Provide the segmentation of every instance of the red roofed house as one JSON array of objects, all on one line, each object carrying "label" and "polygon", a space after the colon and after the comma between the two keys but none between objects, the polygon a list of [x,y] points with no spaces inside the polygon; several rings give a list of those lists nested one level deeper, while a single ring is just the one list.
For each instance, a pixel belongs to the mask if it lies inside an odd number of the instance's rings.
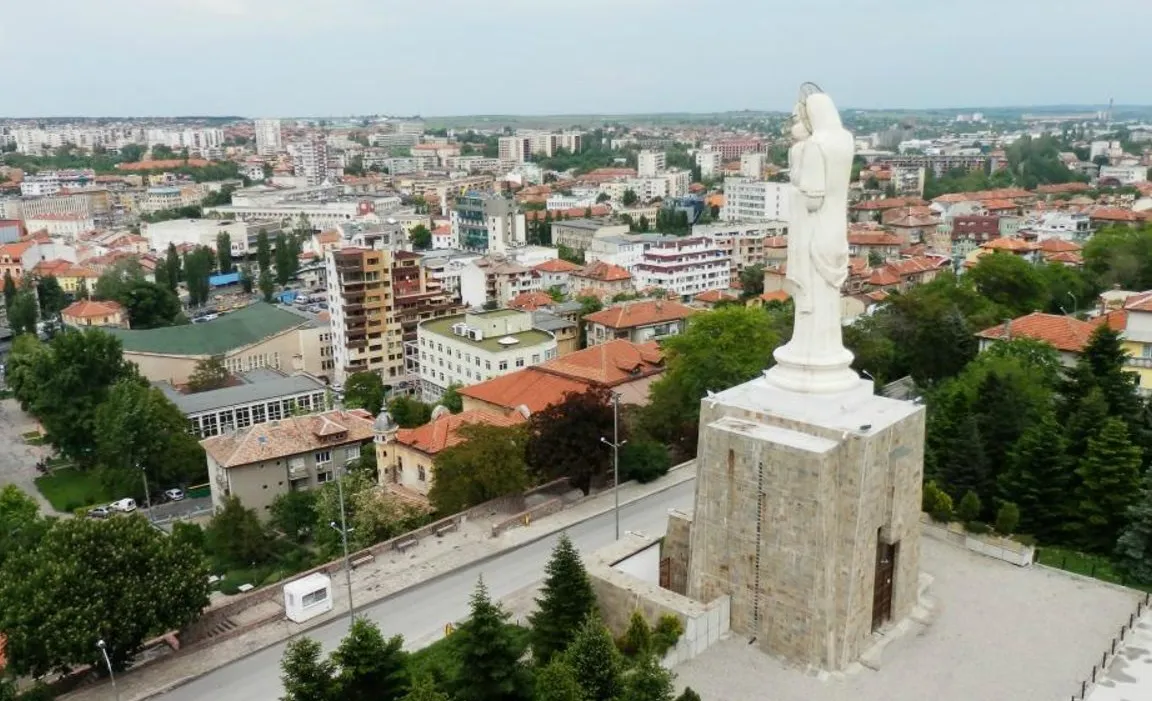
[{"label": "red roofed house", "polygon": [[540,277],[541,288],[547,290],[553,287],[559,288],[562,292],[567,293],[572,273],[581,270],[582,266],[562,259],[552,259],[536,265],[532,267],[533,272]]},{"label": "red roofed house", "polygon": [[129,328],[126,310],[121,305],[113,301],[101,301],[81,299],[74,302],[61,311],[61,318],[66,325],[83,328],[88,327],[106,327]]},{"label": "red roofed house", "polygon": [[587,327],[587,345],[596,345],[615,339],[626,339],[636,343],[643,343],[672,335],[678,335],[684,331],[688,317],[695,311],[677,302],[662,300],[646,300],[626,303],[584,316],[583,322]]},{"label": "red roofed house", "polygon": [[1070,367],[1075,365],[1079,355],[1087,344],[1091,336],[1104,317],[1092,322],[1082,321],[1071,316],[1034,312],[1005,323],[977,332],[981,352],[987,350],[993,343],[1014,338],[1027,338],[1047,343],[1057,350],[1064,365]]},{"label": "red roofed house", "polygon": [[625,268],[603,261],[598,261],[585,266],[582,270],[571,272],[569,282],[569,293],[573,296],[579,296],[581,291],[590,288],[601,290],[611,295],[632,292],[634,288],[632,275]]},{"label": "red roofed house", "polygon": [[581,393],[594,386],[609,388],[620,394],[623,404],[646,405],[650,386],[664,371],[663,354],[655,342],[635,344],[625,340],[614,340],[603,344],[572,353],[553,360],[484,382],[459,389],[466,410],[482,410],[507,414],[522,406],[534,413],[562,400],[570,392]]},{"label": "red roofed house", "polygon": [[377,419],[376,424],[381,431],[383,440],[376,442],[377,466],[379,483],[394,491],[426,498],[434,481],[434,461],[439,452],[465,441],[459,430],[465,426],[478,424],[507,427],[523,423],[527,416],[516,411],[506,414],[480,410],[466,410],[458,414],[453,414],[439,406],[431,421],[417,428],[399,429],[382,417]]},{"label": "red roofed house", "polygon": [[940,257],[919,256],[889,263],[879,268],[874,269],[865,284],[871,290],[881,289],[887,291],[897,290],[903,292],[915,286],[930,282],[943,270],[951,270],[950,258]]},{"label": "red roofed house", "polygon": [[905,244],[905,240],[899,235],[883,231],[854,231],[850,229],[848,234],[849,256],[871,259],[874,255],[885,261],[899,257],[899,251]]},{"label": "red roofed house", "polygon": [[539,291],[529,291],[523,292],[512,298],[507,304],[508,308],[524,311],[535,311],[543,307],[552,306],[555,302],[547,292]]}]

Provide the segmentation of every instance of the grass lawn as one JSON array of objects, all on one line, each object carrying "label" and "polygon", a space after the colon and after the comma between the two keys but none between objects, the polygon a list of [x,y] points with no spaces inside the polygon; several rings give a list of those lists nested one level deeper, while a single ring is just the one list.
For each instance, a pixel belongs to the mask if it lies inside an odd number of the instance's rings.
[{"label": "grass lawn", "polygon": [[1152,585],[1144,585],[1130,581],[1121,573],[1116,570],[1108,558],[1102,556],[1083,553],[1068,549],[1054,546],[1038,547],[1037,563],[1095,578],[1104,581],[1131,587],[1147,591],[1152,591]]},{"label": "grass lawn", "polygon": [[[453,635],[448,635],[433,643],[412,653],[409,658],[408,665],[409,672],[413,679],[423,676],[430,676],[434,681],[441,682],[449,677],[456,664],[456,654],[454,648],[455,639]],[[507,623],[506,627],[511,632],[517,646],[522,652],[527,650],[529,642],[529,629],[511,623]]]},{"label": "grass lawn", "polygon": [[79,508],[111,501],[114,497],[108,494],[93,473],[69,468],[57,470],[51,474],[39,477],[34,482],[41,493],[58,512],[70,513]]}]

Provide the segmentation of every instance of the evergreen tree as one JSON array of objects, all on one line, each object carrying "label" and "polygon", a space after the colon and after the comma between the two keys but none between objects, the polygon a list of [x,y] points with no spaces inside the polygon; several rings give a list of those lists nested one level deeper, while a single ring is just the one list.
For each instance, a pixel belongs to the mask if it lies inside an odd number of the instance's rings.
[{"label": "evergreen tree", "polygon": [[406,695],[409,689],[409,677],[407,667],[407,654],[403,649],[403,638],[397,635],[386,641],[376,624],[364,618],[355,618],[349,632],[332,655],[332,659],[339,668],[336,682],[341,701],[395,701]]},{"label": "evergreen tree", "polygon": [[1096,436],[1089,439],[1086,454],[1081,460],[1077,472],[1081,480],[1078,496],[1079,507],[1075,523],[1081,544],[1088,550],[1096,552],[1108,552],[1112,550],[1126,519],[1128,508],[1139,499],[1141,460],[1141,449],[1130,442],[1124,422],[1115,416],[1105,420]]},{"label": "evergreen tree", "polygon": [[533,697],[533,701],[584,701],[583,691],[573,669],[564,659],[563,654],[555,657],[535,674],[535,693]]},{"label": "evergreen tree", "polygon": [[1138,374],[1126,370],[1129,356],[1122,345],[1120,334],[1105,324],[1101,324],[1093,333],[1088,344],[1081,355],[1080,362],[1085,364],[1090,368],[1096,383],[1103,393],[1108,406],[1110,415],[1121,417],[1132,428],[1134,422],[1140,414],[1141,404],[1137,391],[1138,383]]},{"label": "evergreen tree", "polygon": [[633,671],[626,677],[623,692],[620,697],[620,701],[673,701],[674,694],[673,685],[673,674],[663,667],[653,654],[645,654],[640,659]]},{"label": "evergreen tree", "polygon": [[631,657],[642,656],[647,654],[651,651],[652,641],[651,629],[640,610],[635,610],[631,615],[629,626],[620,641],[619,647],[624,655]]},{"label": "evergreen tree", "polygon": [[5,270],[3,278],[3,289],[5,308],[10,308],[18,292],[17,286],[9,270]]},{"label": "evergreen tree", "polygon": [[536,600],[539,609],[528,618],[531,625],[531,644],[534,658],[541,666],[567,647],[587,616],[595,610],[596,600],[586,571],[577,551],[566,534],[562,534],[546,567],[546,575],[540,598]]},{"label": "evergreen tree", "polygon": [[675,701],[702,701],[701,697],[690,687],[686,687],[684,691]]},{"label": "evergreen tree", "polygon": [[978,491],[989,482],[989,472],[983,452],[983,443],[975,416],[964,393],[957,388],[944,391],[938,400],[930,409],[927,443],[931,457],[929,477],[936,478],[956,501],[967,491]]},{"label": "evergreen tree", "polygon": [[270,303],[273,299],[274,287],[274,282],[270,272],[264,270],[259,273],[258,284],[263,300]]},{"label": "evergreen tree", "polygon": [[256,256],[258,267],[260,272],[270,272],[271,262],[271,251],[269,238],[266,230],[260,229],[257,236],[257,247]]},{"label": "evergreen tree", "polygon": [[283,684],[286,692],[280,701],[338,701],[337,690],[333,674],[334,668],[330,661],[322,659],[320,643],[309,638],[299,638],[289,643],[281,663]]},{"label": "evergreen tree", "polygon": [[1099,429],[1109,415],[1107,404],[1102,391],[1093,385],[1072,407],[1063,424],[1067,438],[1067,453],[1070,458],[1077,461],[1086,454],[1089,440]]},{"label": "evergreen tree", "polygon": [[471,615],[468,621],[461,625],[456,634],[456,657],[459,664],[453,686],[453,696],[456,701],[512,701],[526,698],[527,677],[520,660],[523,651],[507,627],[508,613],[497,603],[491,601],[482,579],[478,582],[471,599]]},{"label": "evergreen tree", "polygon": [[1118,566],[1130,576],[1144,583],[1152,583],[1152,469],[1144,475],[1143,487],[1138,501],[1130,507],[1127,513],[1128,523],[1118,540],[1115,554]]},{"label": "evergreen tree", "polygon": [[609,631],[597,616],[589,614],[574,638],[565,655],[584,691],[584,700],[591,701],[616,699],[622,687],[622,660]]},{"label": "evergreen tree", "polygon": [[1073,507],[1070,497],[1073,473],[1066,455],[1066,440],[1053,412],[1049,409],[1036,417],[1009,454],[1007,467],[998,480],[998,494],[1003,501],[1015,503],[1020,509],[1020,531],[1033,535],[1043,542],[1059,542]]},{"label": "evergreen tree", "polygon": [[982,441],[984,461],[987,469],[980,484],[974,490],[984,505],[992,505],[996,478],[1007,466],[1009,453],[1022,434],[1029,418],[1028,398],[1011,378],[993,370],[987,374],[979,385],[973,406],[977,416],[976,423]]},{"label": "evergreen tree", "polygon": [[438,690],[432,678],[427,676],[423,676],[416,679],[413,683],[410,691],[403,697],[402,701],[451,701],[448,695]]},{"label": "evergreen tree", "polygon": [[177,291],[178,285],[181,278],[181,258],[174,244],[170,242],[166,251],[164,271],[167,277],[165,280],[157,280],[157,282],[164,285],[173,292]]}]

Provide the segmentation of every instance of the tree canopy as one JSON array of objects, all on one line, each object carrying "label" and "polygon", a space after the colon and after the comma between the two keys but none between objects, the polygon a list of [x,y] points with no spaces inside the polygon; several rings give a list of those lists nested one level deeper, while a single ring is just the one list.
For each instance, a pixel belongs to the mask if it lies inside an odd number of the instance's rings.
[{"label": "tree canopy", "polygon": [[584,392],[566,394],[562,401],[550,405],[532,415],[529,422],[526,458],[534,473],[544,481],[567,476],[572,485],[587,494],[594,483],[603,482],[612,463],[612,454],[601,442],[602,438],[613,439],[613,410],[610,390],[599,387],[591,387]]},{"label": "tree canopy", "polygon": [[525,455],[526,431],[523,427],[505,427],[482,424],[468,424],[457,429],[463,441],[438,453],[434,461],[434,477],[428,497],[439,514],[450,514],[504,495],[523,491],[529,484]]}]

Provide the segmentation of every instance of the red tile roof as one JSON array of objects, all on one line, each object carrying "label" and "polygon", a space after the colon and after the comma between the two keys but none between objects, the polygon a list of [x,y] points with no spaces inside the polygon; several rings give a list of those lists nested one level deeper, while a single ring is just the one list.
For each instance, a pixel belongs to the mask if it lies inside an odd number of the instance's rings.
[{"label": "red tile roof", "polygon": [[509,409],[524,405],[532,412],[537,412],[554,403],[560,402],[566,394],[571,392],[582,393],[588,388],[588,383],[567,377],[539,371],[538,367],[532,367],[495,378],[491,380],[458,389],[461,395]]},{"label": "red tile roof", "polygon": [[981,248],[989,250],[1010,252],[1014,253],[1029,252],[1037,250],[1037,245],[1020,239],[1006,238],[998,238],[981,245]]},{"label": "red tile roof", "polygon": [[604,261],[597,261],[572,274],[576,276],[602,282],[611,282],[629,280],[633,277],[626,269]]},{"label": "red tile roof", "polygon": [[933,202],[955,203],[972,201],[981,202],[989,200],[1014,200],[1020,198],[1034,197],[1033,193],[1023,189],[1007,188],[984,191],[945,194],[934,198]]},{"label": "red tile roof", "polygon": [[1131,223],[1140,221],[1145,218],[1139,213],[1126,209],[1102,207],[1089,212],[1090,219],[1105,221],[1126,222]]},{"label": "red tile roof", "polygon": [[510,308],[525,311],[533,311],[543,307],[553,305],[554,301],[548,293],[539,291],[527,291],[519,294],[512,298],[507,305]]},{"label": "red tile roof", "polygon": [[663,353],[656,342],[638,344],[622,339],[616,339],[603,344],[568,354],[547,362],[534,368],[545,373],[563,376],[575,380],[584,380],[610,387],[643,377],[663,372]]},{"label": "red tile roof", "polygon": [[854,232],[850,230],[848,234],[848,243],[852,245],[875,246],[899,246],[903,245],[904,241],[902,237],[892,233],[881,231],[862,231]]},{"label": "red tile roof", "polygon": [[732,300],[736,299],[736,297],[722,290],[707,290],[696,295],[692,298],[696,301],[707,303],[717,303],[723,301]]},{"label": "red tile roof", "polygon": [[1036,312],[1014,319],[1006,324],[1002,324],[980,331],[976,335],[981,338],[997,340],[1014,337],[1022,337],[1044,342],[1061,351],[1079,353],[1087,344],[1090,337],[1101,321],[1091,322],[1082,321],[1074,317]]},{"label": "red tile roof", "polygon": [[790,294],[782,289],[763,293],[758,297],[766,302],[784,302],[790,299]]},{"label": "red tile roof", "polygon": [[60,312],[62,316],[74,318],[90,318],[114,315],[125,311],[121,305],[114,301],[103,301],[82,299],[74,302]]},{"label": "red tile roof", "polygon": [[908,206],[920,206],[928,204],[919,198],[911,197],[899,197],[897,198],[888,198],[859,202],[851,206],[852,211],[881,211],[894,208]]},{"label": "red tile roof", "polygon": [[1092,188],[1089,184],[1081,182],[1071,182],[1067,183],[1040,185],[1036,188],[1036,192],[1040,194],[1057,194],[1081,192],[1087,191]]},{"label": "red tile roof", "polygon": [[462,443],[464,439],[458,434],[461,427],[472,424],[481,424],[507,427],[516,425],[525,421],[525,417],[517,412],[503,415],[481,410],[471,410],[456,414],[447,413],[420,427],[409,429],[400,429],[396,435],[396,442],[422,452],[428,455],[435,455],[445,449]]},{"label": "red tile roof", "polygon": [[581,269],[580,265],[561,259],[552,259],[533,266],[533,270],[544,272],[555,273],[573,272]]},{"label": "red tile roof", "polygon": [[607,308],[584,317],[585,322],[598,324],[615,329],[623,329],[647,326],[674,320],[685,319],[694,312],[691,308],[676,302],[660,300],[643,300],[645,301],[628,302],[618,306]]},{"label": "red tile roof", "polygon": [[1078,244],[1062,239],[1053,237],[1042,240],[1038,243],[1039,250],[1046,253],[1055,253],[1078,252],[1083,248]]}]

